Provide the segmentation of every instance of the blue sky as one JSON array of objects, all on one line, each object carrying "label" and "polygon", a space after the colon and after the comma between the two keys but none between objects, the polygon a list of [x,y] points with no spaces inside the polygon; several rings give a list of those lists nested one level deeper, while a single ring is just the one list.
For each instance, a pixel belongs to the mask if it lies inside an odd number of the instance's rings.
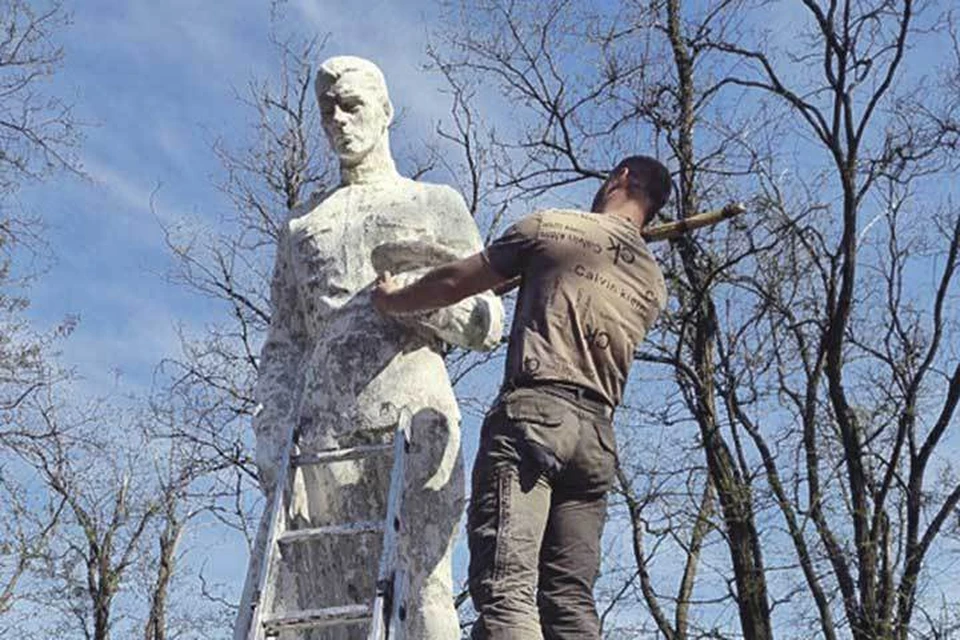
[{"label": "blue sky", "polygon": [[[79,328],[63,344],[63,362],[76,367],[84,382],[77,388],[89,395],[148,392],[154,368],[163,358],[179,354],[178,324],[197,332],[220,315],[223,309],[165,282],[163,275],[170,265],[159,222],[186,222],[215,226],[233,205],[215,188],[222,169],[210,146],[218,137],[233,142],[249,135],[248,113],[234,97],[252,77],[268,78],[276,72],[276,59],[268,40],[272,14],[268,0],[180,0],[144,1],[72,0],[73,24],[59,35],[65,49],[65,64],[54,79],[53,91],[74,101],[78,117],[89,124],[80,156],[87,179],[60,175],[42,185],[27,186],[18,194],[23,207],[45,219],[48,239],[56,261],[32,289],[31,317],[42,326],[53,326],[68,314],[80,316]],[[277,27],[283,34],[330,35],[323,54],[349,53],[370,58],[384,69],[394,104],[403,117],[402,134],[393,137],[397,155],[429,139],[437,122],[448,118],[450,98],[441,93],[442,79],[423,70],[427,37],[439,5],[435,0],[326,2],[319,0],[288,0],[280,5],[284,17]],[[769,24],[773,36],[789,38],[794,18],[777,2]],[[476,446],[477,407],[465,408],[464,448],[469,461]],[[207,529],[195,541],[195,558],[199,563],[220,540]],[[224,561],[210,569],[222,580],[241,580],[242,568]],[[500,373],[496,364],[475,384],[491,391]],[[913,60],[925,60],[929,54],[920,51]]]},{"label": "blue sky", "polygon": [[[221,167],[210,146],[218,136],[233,142],[248,134],[246,112],[234,98],[252,77],[269,78],[277,64],[269,43],[270,3],[250,0],[204,3],[182,0],[164,2],[87,0],[71,4],[75,22],[60,35],[65,49],[65,65],[55,78],[53,90],[72,99],[77,117],[89,124],[80,157],[87,180],[66,176],[21,190],[21,205],[42,216],[48,225],[47,238],[55,254],[55,263],[34,289],[31,316],[42,324],[54,324],[67,314],[80,315],[80,326],[64,345],[64,360],[76,366],[90,390],[138,390],[148,383],[154,364],[177,351],[177,323],[199,326],[219,311],[163,281],[162,274],[169,264],[159,221],[214,224],[231,205],[215,186]],[[394,146],[419,145],[449,109],[449,100],[438,92],[440,79],[422,70],[425,16],[433,3],[352,2],[301,2],[284,3],[280,33],[332,34],[323,52],[360,54],[380,63],[389,81],[392,97],[403,116],[404,136]]]}]

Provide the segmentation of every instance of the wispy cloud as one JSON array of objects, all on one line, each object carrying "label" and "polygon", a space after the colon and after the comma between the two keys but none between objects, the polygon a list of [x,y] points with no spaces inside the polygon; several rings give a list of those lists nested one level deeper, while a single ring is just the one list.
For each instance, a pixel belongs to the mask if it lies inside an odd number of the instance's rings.
[{"label": "wispy cloud", "polygon": [[[215,218],[225,204],[210,183],[219,166],[210,148],[211,131],[220,126],[240,131],[243,115],[236,109],[232,87],[243,83],[257,64],[267,65],[267,33],[253,17],[268,14],[260,2],[231,3],[230,8],[212,3],[110,3],[93,0],[77,11],[75,25],[66,32],[66,69],[55,78],[65,94],[78,93],[77,109],[83,119],[96,125],[87,131],[83,162],[88,181],[64,180],[55,186],[46,184],[26,191],[23,198],[47,220],[58,263],[33,289],[32,317],[42,325],[52,326],[68,314],[80,315],[80,325],[63,346],[63,361],[78,368],[86,392],[101,393],[113,389],[118,371],[123,384],[148,385],[156,363],[179,352],[176,323],[203,324],[212,311],[189,294],[166,284],[161,277],[168,259],[159,223],[199,217]],[[252,43],[249,34],[259,34],[259,40]]]}]

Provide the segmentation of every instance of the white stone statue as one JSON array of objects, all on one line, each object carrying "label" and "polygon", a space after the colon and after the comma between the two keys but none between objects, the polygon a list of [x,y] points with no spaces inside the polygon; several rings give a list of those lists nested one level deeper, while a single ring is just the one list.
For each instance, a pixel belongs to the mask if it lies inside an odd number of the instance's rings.
[{"label": "white stone statue", "polygon": [[[292,427],[300,430],[299,451],[353,446],[390,439],[401,407],[412,410],[412,447],[408,465],[400,553],[408,574],[406,638],[450,640],[461,635],[452,599],[451,552],[464,502],[464,479],[460,450],[459,413],[443,359],[448,344],[483,351],[499,343],[503,310],[497,297],[488,292],[441,311],[394,321],[380,316],[371,305],[369,293],[378,269],[389,268],[407,282],[438,260],[468,256],[482,249],[481,237],[460,195],[449,187],[412,181],[399,175],[390,154],[388,129],[393,113],[382,73],[372,62],[342,55],[323,62],[315,86],[325,132],[341,163],[341,186],[294,213],[279,244],[272,288],[273,313],[269,334],[261,352],[257,398],[261,407],[254,421],[257,461],[264,491],[271,496],[280,468],[278,458]],[[373,596],[381,538],[377,533],[285,545],[275,609],[307,609],[369,601]],[[383,518],[391,460],[387,457],[309,467],[296,471],[293,501],[285,506],[288,529]],[[365,627],[357,624],[345,631],[329,629],[289,633],[280,638],[364,639]]]}]

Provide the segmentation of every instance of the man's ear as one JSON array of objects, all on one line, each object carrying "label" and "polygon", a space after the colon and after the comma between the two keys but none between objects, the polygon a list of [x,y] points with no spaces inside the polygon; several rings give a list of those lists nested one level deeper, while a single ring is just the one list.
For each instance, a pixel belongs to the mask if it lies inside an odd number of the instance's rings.
[{"label": "man's ear", "polygon": [[623,166],[615,173],[611,180],[612,186],[619,188],[623,188],[627,186],[630,178],[630,174],[629,167]]}]

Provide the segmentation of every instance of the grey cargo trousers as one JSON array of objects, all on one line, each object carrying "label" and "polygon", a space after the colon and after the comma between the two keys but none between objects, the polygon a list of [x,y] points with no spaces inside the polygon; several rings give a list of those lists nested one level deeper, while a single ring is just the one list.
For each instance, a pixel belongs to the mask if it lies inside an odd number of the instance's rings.
[{"label": "grey cargo trousers", "polygon": [[468,515],[468,539],[470,551],[469,589],[479,616],[470,635],[473,640],[599,640],[600,626],[592,591],[600,565],[600,541],[606,518],[606,496],[615,475],[616,448],[612,424],[612,409],[603,402],[587,398],[567,385],[544,385],[503,392],[485,418],[472,478],[472,494]]}]

